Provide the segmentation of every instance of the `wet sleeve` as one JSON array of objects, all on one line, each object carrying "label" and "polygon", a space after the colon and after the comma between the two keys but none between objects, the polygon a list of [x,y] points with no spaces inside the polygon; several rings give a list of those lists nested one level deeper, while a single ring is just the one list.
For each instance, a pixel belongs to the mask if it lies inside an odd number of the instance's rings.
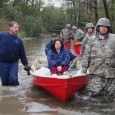
[{"label": "wet sleeve", "polygon": [[47,43],[45,47],[45,51],[46,57],[48,54],[48,52],[50,49],[48,44]]},{"label": "wet sleeve", "polygon": [[23,65],[28,65],[28,63],[26,55],[24,46],[22,41],[20,41],[20,51],[19,55],[20,53],[20,58]]}]

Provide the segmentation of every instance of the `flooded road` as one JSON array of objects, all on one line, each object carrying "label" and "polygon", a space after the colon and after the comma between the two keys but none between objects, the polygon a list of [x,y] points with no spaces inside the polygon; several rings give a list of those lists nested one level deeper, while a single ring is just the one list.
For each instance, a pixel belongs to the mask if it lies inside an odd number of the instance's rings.
[{"label": "flooded road", "polygon": [[[17,87],[6,87],[0,86],[0,115],[115,115],[115,102],[104,102],[103,99],[91,99],[87,96],[81,92],[80,94],[76,94],[75,97],[68,102],[64,103],[55,98],[51,95],[49,94],[41,88],[33,85],[32,80],[32,76],[28,76],[26,72],[23,69],[23,67],[21,63],[19,65],[19,79],[20,85]],[[44,51],[45,45],[48,40],[49,39],[43,38],[40,39],[26,40],[24,42],[28,58],[30,65],[31,65],[34,60],[38,57],[41,58],[45,56]]]}]

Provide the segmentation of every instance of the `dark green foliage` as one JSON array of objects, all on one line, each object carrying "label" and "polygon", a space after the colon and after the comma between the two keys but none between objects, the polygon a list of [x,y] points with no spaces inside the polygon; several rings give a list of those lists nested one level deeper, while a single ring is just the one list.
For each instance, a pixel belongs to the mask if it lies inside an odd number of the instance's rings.
[{"label": "dark green foliage", "polygon": [[59,30],[63,28],[65,26],[66,22],[66,15],[63,10],[62,8],[56,8],[53,6],[47,6],[49,7],[45,7],[42,12],[43,15],[42,16],[43,22],[45,23],[43,23],[45,28],[48,30]]},{"label": "dark green foliage", "polygon": [[0,0],[0,8],[5,6],[10,0]]},{"label": "dark green foliage", "polygon": [[24,24],[24,28],[27,34],[27,36],[39,37],[42,32],[43,29],[42,24],[42,19],[40,17],[26,16],[25,19]]},{"label": "dark green foliage", "polygon": [[[87,0],[89,1],[81,0],[65,0],[64,5],[63,3],[62,7],[57,8],[52,5],[46,6],[44,6],[44,4],[42,0],[0,0],[0,31],[2,31],[6,30],[8,22],[12,20],[15,20],[19,22],[22,35],[37,37],[41,35],[44,31],[42,30],[60,30],[65,27],[66,24],[69,23],[73,25],[76,25],[84,30],[85,24],[89,22],[96,24],[95,6],[94,0]],[[111,20],[113,31],[114,33],[115,31],[115,0],[108,0],[108,9]],[[97,7],[98,18],[102,17],[106,17],[103,5],[103,1],[101,0],[98,3],[98,9]]]}]

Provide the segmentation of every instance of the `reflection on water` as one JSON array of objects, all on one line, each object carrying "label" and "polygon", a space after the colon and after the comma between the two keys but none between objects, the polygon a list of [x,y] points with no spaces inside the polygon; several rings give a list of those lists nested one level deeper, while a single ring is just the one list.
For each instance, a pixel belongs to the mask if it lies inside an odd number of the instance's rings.
[{"label": "reflection on water", "polygon": [[[23,69],[23,68],[22,64],[19,64],[19,78],[20,86],[16,87],[6,87],[0,86],[0,115],[7,114],[12,114],[17,115],[15,114],[28,115],[38,115],[36,114],[43,115],[88,115],[115,115],[115,102],[103,102],[103,99],[99,98],[100,99],[91,99],[87,96],[81,92],[80,94],[76,94],[75,97],[68,102],[64,103],[55,98],[51,95],[49,94],[41,88],[32,84],[32,78],[31,76],[27,76],[27,74]],[[30,65],[31,65],[34,60],[38,57],[42,59],[46,58],[44,52],[45,44],[48,40],[46,37],[45,38],[29,40],[24,42],[27,54]],[[49,38],[48,35],[47,38]]]}]

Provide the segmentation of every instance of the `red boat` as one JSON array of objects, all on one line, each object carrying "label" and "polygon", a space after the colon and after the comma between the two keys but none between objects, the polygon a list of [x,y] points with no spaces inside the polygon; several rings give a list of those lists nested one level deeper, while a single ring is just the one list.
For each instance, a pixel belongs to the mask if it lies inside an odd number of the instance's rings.
[{"label": "red boat", "polygon": [[82,75],[78,76],[64,78],[62,78],[63,75],[57,78],[55,75],[55,77],[51,76],[52,77],[39,76],[32,74],[33,78],[33,82],[34,84],[39,86],[41,87],[47,91],[55,97],[59,99],[64,102],[65,102],[72,98],[73,96],[74,98],[75,93],[79,91],[81,88],[87,84],[87,80],[86,76]]}]

